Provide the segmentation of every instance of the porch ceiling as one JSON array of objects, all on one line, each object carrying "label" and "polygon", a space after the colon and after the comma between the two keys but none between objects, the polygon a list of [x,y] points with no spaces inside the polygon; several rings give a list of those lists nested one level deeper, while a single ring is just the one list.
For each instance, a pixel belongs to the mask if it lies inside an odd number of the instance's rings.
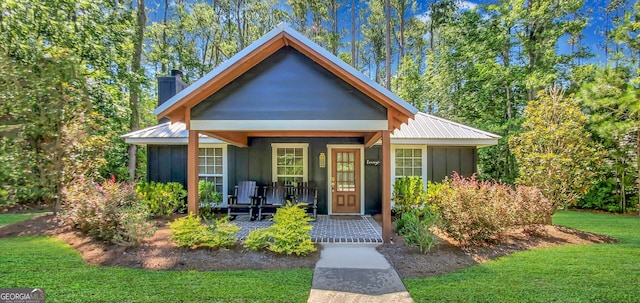
[{"label": "porch ceiling", "polygon": [[225,141],[233,145],[240,147],[248,147],[248,137],[360,137],[364,138],[365,143],[365,147],[369,147],[376,143],[381,138],[381,131],[353,132],[355,131],[198,131],[202,134]]}]

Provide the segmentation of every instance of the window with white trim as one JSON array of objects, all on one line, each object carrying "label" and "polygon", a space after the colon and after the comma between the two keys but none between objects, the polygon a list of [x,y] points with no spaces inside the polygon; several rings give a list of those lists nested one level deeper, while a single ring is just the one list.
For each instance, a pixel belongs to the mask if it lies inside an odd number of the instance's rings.
[{"label": "window with white trim", "polygon": [[224,178],[223,155],[223,148],[219,147],[208,147],[202,148],[199,148],[199,179],[208,181],[214,183],[216,192],[223,193]]},{"label": "window with white trim", "polygon": [[419,148],[395,148],[395,168],[394,175],[396,179],[404,177],[416,176],[423,177],[423,150]]},{"label": "window with white trim", "polygon": [[296,185],[302,182],[307,182],[308,166],[308,144],[272,143],[272,182],[289,183]]}]

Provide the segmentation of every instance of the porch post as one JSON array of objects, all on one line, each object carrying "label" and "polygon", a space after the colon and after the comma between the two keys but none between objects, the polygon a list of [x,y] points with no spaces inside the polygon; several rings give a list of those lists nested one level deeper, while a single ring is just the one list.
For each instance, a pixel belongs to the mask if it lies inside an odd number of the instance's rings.
[{"label": "porch post", "polygon": [[198,131],[193,130],[189,130],[188,142],[187,161],[187,190],[188,194],[187,198],[188,204],[188,212],[193,214],[197,216],[199,211],[198,202],[198,154],[199,136]]},{"label": "porch post", "polygon": [[386,130],[382,132],[382,197],[382,237],[384,243],[389,243],[391,239],[392,228],[391,223],[391,172],[390,165],[391,161],[390,136],[390,131]]}]

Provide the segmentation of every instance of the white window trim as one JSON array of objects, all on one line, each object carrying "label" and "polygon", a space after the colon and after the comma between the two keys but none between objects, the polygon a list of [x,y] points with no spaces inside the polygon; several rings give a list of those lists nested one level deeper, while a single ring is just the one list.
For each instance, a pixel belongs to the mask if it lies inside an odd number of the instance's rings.
[{"label": "white window trim", "polygon": [[[200,143],[198,148],[222,148],[222,178],[223,182],[222,197],[222,202],[218,206],[222,207],[226,207],[228,202],[228,167],[227,154],[227,150],[228,144],[204,143]],[[200,177],[200,174],[197,175]]]},{"label": "white window trim", "polygon": [[[395,163],[396,155],[396,149],[421,149],[422,159],[422,179],[425,190],[427,187],[427,145],[411,145],[397,144],[393,144],[391,147],[391,160],[390,158],[391,164],[391,187],[390,192],[393,196],[393,184],[395,183],[396,177],[395,173],[396,167]],[[393,207],[395,201],[391,201],[391,206]]]},{"label": "white window trim", "polygon": [[[331,191],[332,158],[331,157],[333,149],[359,149],[360,151],[360,209],[360,213],[355,213],[357,214],[364,215],[365,209],[365,177],[365,158],[364,145],[352,144],[327,144],[327,200],[328,214],[333,214],[332,209],[332,201],[333,195]],[[338,213],[341,215],[349,215],[349,213]]]},{"label": "white window trim", "polygon": [[308,170],[309,172],[308,163],[308,151],[309,143],[271,143],[272,151],[272,182],[277,182],[277,148],[303,148],[303,182],[308,182]]}]

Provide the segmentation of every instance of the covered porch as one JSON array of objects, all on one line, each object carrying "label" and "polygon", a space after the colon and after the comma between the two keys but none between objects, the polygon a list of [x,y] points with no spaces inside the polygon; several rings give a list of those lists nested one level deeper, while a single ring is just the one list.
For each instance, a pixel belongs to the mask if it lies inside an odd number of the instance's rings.
[{"label": "covered porch", "polygon": [[[382,232],[382,227],[372,217],[367,215],[349,216],[341,216],[319,215],[316,220],[309,223],[313,226],[311,233],[311,240],[315,243],[383,243]],[[248,216],[240,216],[232,222],[242,228],[235,236],[240,240],[244,240],[251,230],[267,227],[274,223],[270,220],[250,220]]]}]

